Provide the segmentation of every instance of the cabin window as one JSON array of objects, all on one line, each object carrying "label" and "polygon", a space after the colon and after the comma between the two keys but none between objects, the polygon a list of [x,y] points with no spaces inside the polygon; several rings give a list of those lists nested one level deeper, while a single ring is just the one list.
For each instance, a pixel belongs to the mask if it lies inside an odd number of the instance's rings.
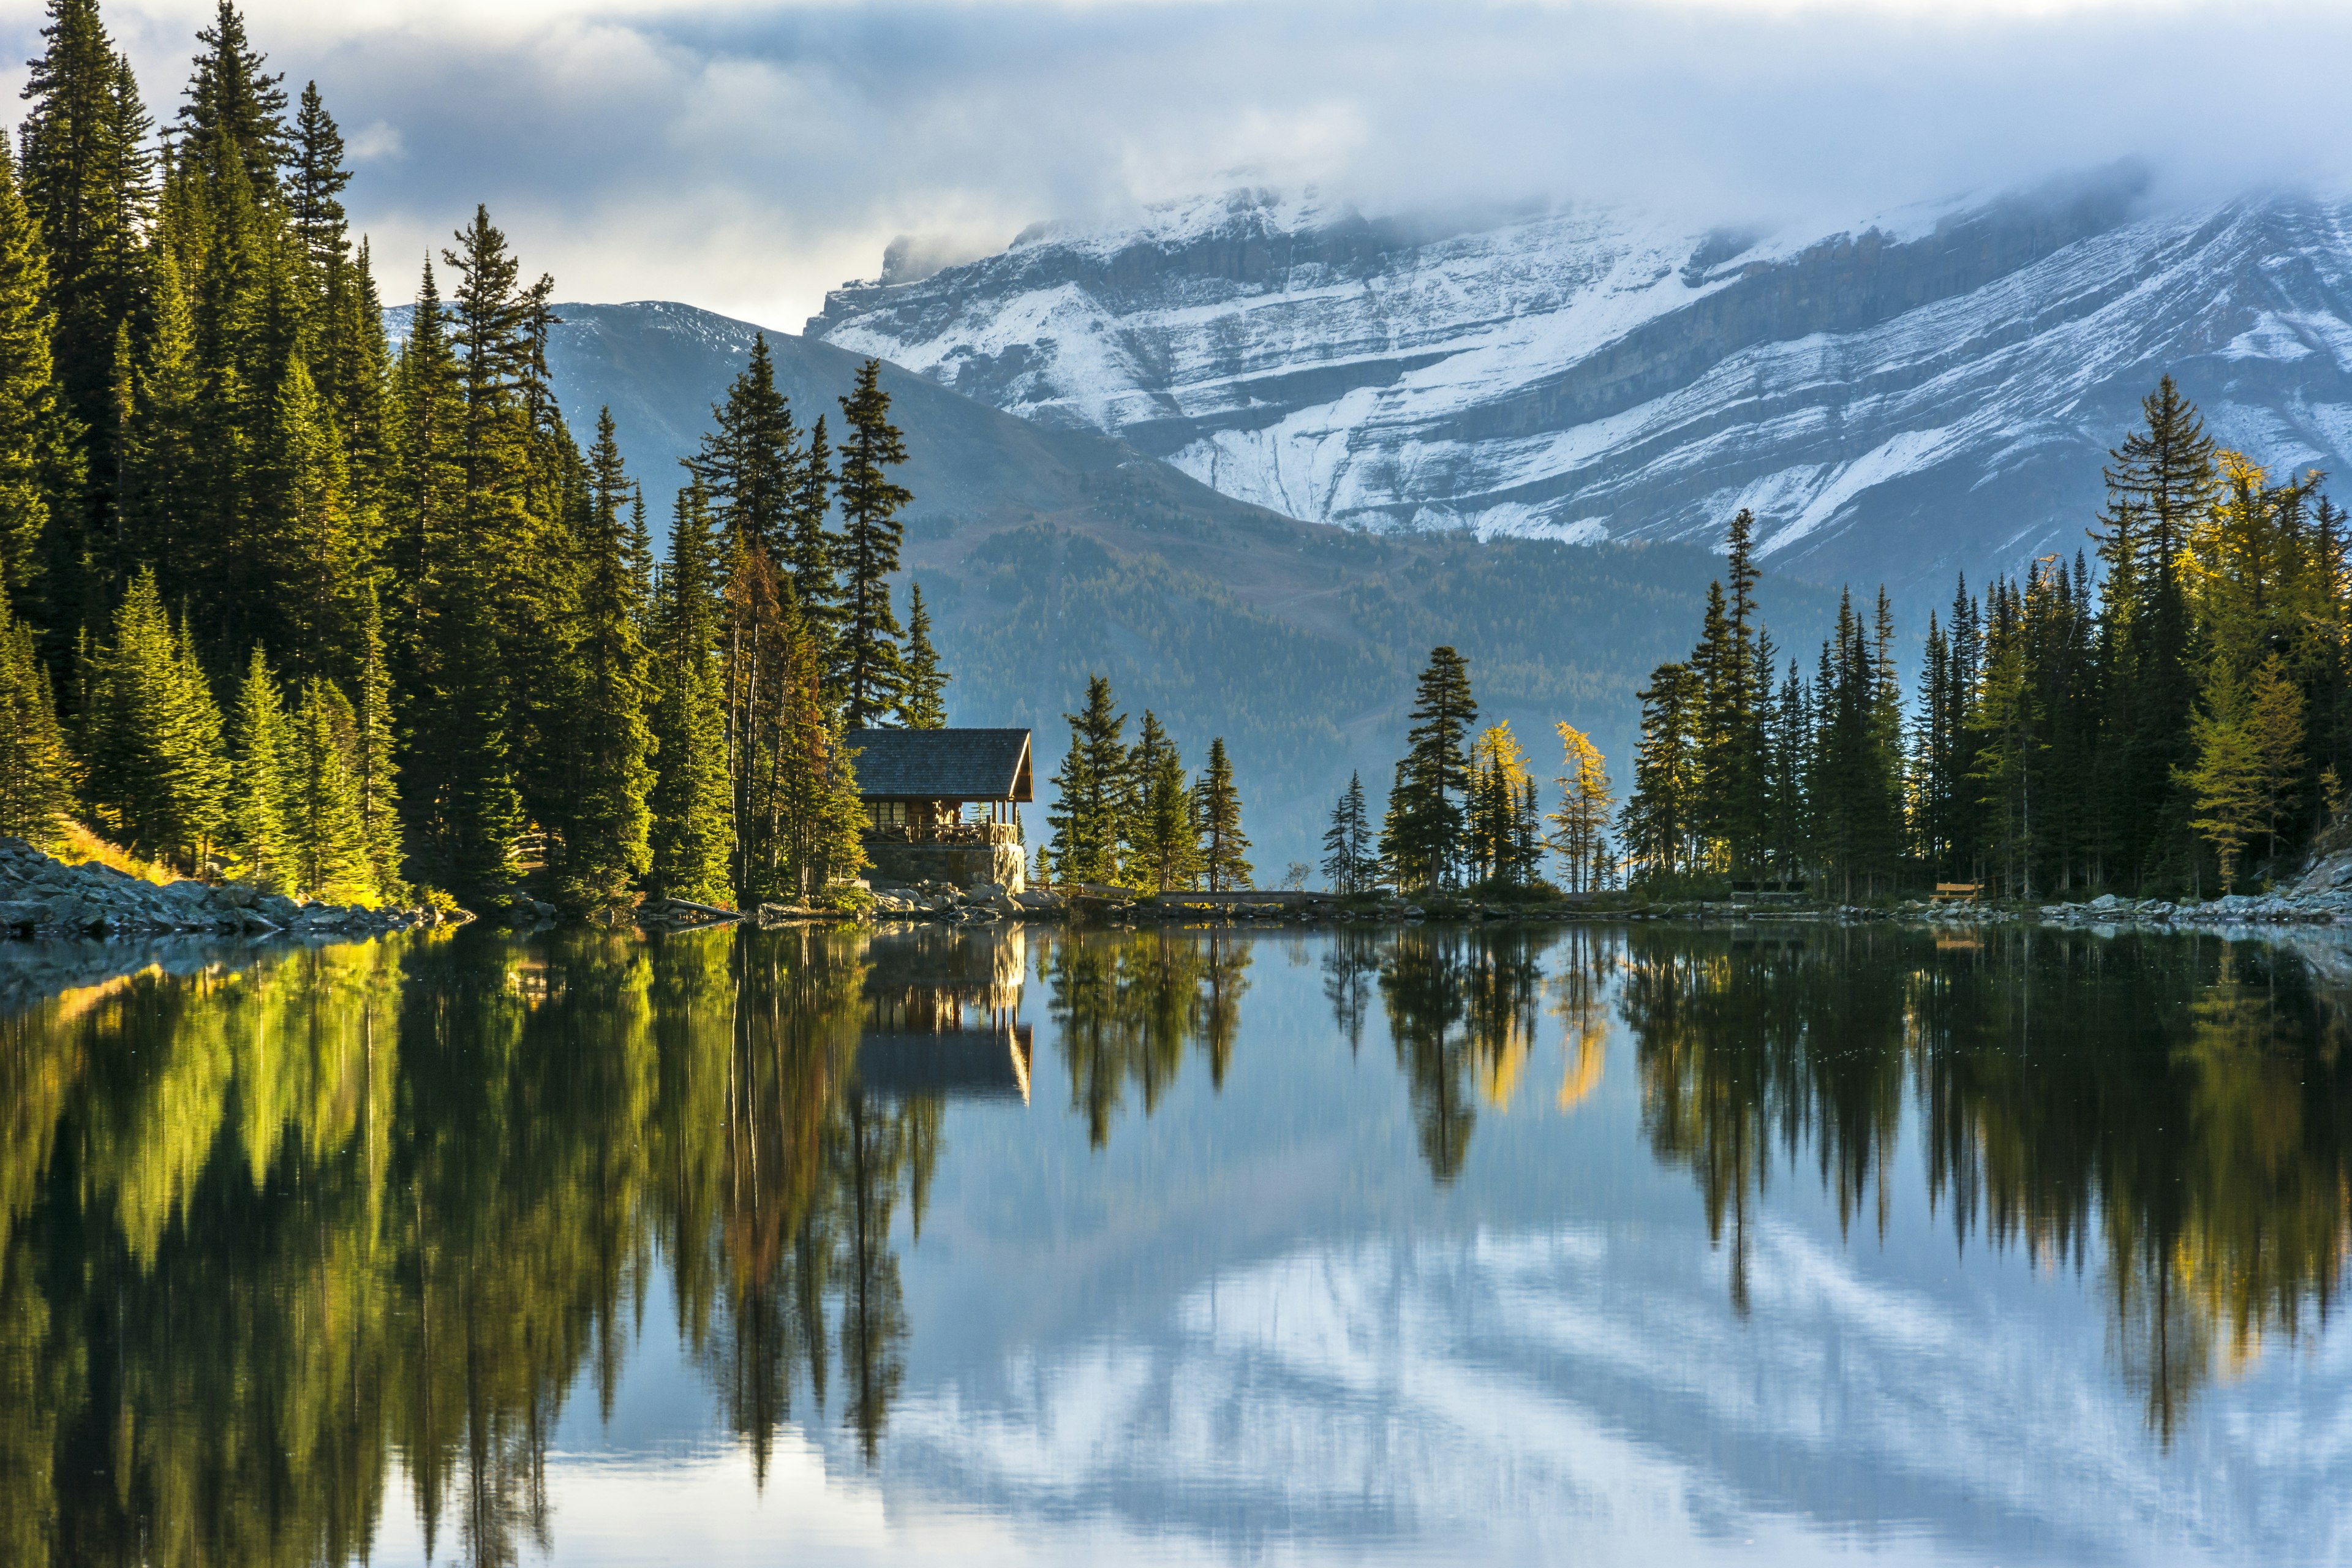
[{"label": "cabin window", "polygon": [[871,804],[872,821],[877,827],[906,826],[911,819],[909,803],[902,801],[877,801]]}]

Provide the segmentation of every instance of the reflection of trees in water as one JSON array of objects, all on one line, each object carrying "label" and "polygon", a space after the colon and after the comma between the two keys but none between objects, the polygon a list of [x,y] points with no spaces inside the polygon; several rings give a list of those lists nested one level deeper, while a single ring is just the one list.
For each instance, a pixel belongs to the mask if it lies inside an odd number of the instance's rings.
[{"label": "reflection of trees in water", "polygon": [[1872,1203],[1885,1226],[1885,1174],[1907,1090],[1922,1117],[1931,1201],[1948,1211],[1958,1244],[1973,1231],[2050,1263],[2100,1260],[2118,1365],[2168,1440],[2198,1388],[2326,1310],[2347,1264],[2347,1128],[2352,1128],[2352,1076],[2345,1072],[2342,1006],[2315,994],[2301,961],[2280,950],[2204,940],[2010,932],[1945,947],[1922,932],[1825,930],[1801,945],[1764,945],[1688,932],[1632,934],[1620,1007],[1638,1040],[1648,1134],[1660,1156],[1688,1166],[1699,1182],[1712,1234],[1733,1231],[1733,1298],[1745,1305],[1747,1206],[1778,1163],[1810,1157],[1847,1219]]},{"label": "reflection of trees in water", "polygon": [[1139,1091],[1147,1116],[1176,1079],[1188,1047],[1197,1047],[1208,1058],[1213,1084],[1222,1085],[1238,1032],[1240,998],[1247,987],[1251,954],[1246,939],[1139,930],[1134,932],[1071,934],[1048,938],[1039,951],[1038,968],[1070,1079],[1072,1109],[1085,1113],[1093,1146],[1104,1147],[1130,1083]]},{"label": "reflection of trees in water", "polygon": [[768,940],[717,931],[644,942],[585,934],[524,950],[481,932],[257,954],[184,981],[140,975],[0,1020],[0,1561],[268,1564],[350,1560],[373,1538],[393,1459],[407,1469],[430,1542],[453,1534],[468,1561],[502,1563],[549,1540],[543,1457],[565,1393],[584,1370],[609,1410],[634,1310],[665,1260],[681,1321],[761,1471],[797,1384],[822,1406],[835,1345],[846,1420],[871,1458],[898,1380],[907,1324],[889,1236],[902,1184],[918,1201],[937,1148],[939,1101],[863,1102],[853,1088],[862,941],[822,932]]},{"label": "reflection of trees in water", "polygon": [[1474,1098],[1481,1092],[1496,1108],[1507,1106],[1533,1044],[1538,992],[1540,940],[1524,927],[1470,932],[1457,928],[1409,927],[1384,952],[1379,983],[1394,1049],[1408,1077],[1419,1142],[1434,1179],[1449,1184],[1460,1173],[1476,1117]]}]

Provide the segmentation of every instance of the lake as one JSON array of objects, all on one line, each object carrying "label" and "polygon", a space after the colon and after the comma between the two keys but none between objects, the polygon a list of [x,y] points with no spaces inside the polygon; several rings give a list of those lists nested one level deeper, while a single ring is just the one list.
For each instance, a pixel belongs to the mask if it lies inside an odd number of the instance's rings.
[{"label": "lake", "polygon": [[0,1563],[115,1564],[1291,1562],[2316,1563],[2352,1561],[2352,1339],[2337,1321],[2352,1230],[2352,946],[2340,937],[1651,924],[1217,933],[944,927],[518,938],[474,928],[327,947],[20,943],[0,952]]}]

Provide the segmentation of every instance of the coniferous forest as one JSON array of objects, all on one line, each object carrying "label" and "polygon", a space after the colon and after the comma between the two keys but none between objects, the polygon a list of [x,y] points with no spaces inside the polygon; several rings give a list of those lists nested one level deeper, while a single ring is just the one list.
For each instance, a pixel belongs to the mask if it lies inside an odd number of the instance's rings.
[{"label": "coniferous forest", "polygon": [[2105,507],[2072,560],[2050,555],[1973,592],[1963,577],[1948,611],[1930,615],[1914,697],[1906,705],[1897,668],[1897,628],[1884,588],[1866,610],[1847,599],[1811,669],[1781,657],[1753,614],[1752,517],[1730,524],[1728,583],[1711,593],[1701,637],[1687,660],[1660,666],[1642,691],[1643,735],[1619,834],[1633,878],[1668,886],[1694,878],[1808,882],[1836,899],[1874,897],[1935,881],[1972,884],[2016,900],[2108,889],[2143,895],[2228,891],[2291,863],[2340,817],[2352,721],[2352,590],[2345,514],[2324,495],[2320,472],[2280,479],[2242,454],[2221,449],[2168,375],[2142,403],[2143,422],[2111,453]]},{"label": "coniferous forest", "polygon": [[370,247],[346,224],[343,142],[314,84],[293,96],[223,0],[170,117],[151,110],[93,0],[51,0],[16,146],[0,150],[0,830],[49,842],[78,820],[141,858],[190,873],[214,867],[274,889],[363,904],[441,893],[494,907],[530,875],[570,910],[592,913],[645,891],[703,901],[824,898],[864,864],[848,728],[943,722],[945,683],[919,595],[902,628],[891,601],[908,491],[891,478],[907,451],[870,363],[828,418],[797,424],[761,342],[714,417],[656,561],[638,479],[624,468],[608,413],[575,431],[549,386],[551,279],[530,276],[482,208],[420,268],[406,341],[388,342]]}]

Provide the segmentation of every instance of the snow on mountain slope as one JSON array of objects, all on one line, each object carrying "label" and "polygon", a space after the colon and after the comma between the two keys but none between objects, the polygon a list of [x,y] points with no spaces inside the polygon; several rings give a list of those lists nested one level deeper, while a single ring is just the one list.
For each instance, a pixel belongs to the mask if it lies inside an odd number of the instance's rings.
[{"label": "snow on mountain slope", "polygon": [[2352,205],[2258,196],[2189,212],[2143,211],[2141,176],[2120,168],[2025,195],[1916,209],[1825,234],[1714,232],[1590,208],[1417,224],[1254,192],[1168,207],[1128,232],[1025,235],[1005,252],[905,285],[855,285],[831,294],[809,334],[897,363],[1026,418],[1114,434],[1230,495],[1299,517],[1374,530],[1451,528],[1583,540],[1715,539],[1732,510],[1754,507],[1775,565],[1813,578],[1883,578],[1916,593],[2079,542],[2101,496],[2100,467],[2158,375],[2173,372],[2223,439],[2281,468],[2336,468],[2352,441]]}]

